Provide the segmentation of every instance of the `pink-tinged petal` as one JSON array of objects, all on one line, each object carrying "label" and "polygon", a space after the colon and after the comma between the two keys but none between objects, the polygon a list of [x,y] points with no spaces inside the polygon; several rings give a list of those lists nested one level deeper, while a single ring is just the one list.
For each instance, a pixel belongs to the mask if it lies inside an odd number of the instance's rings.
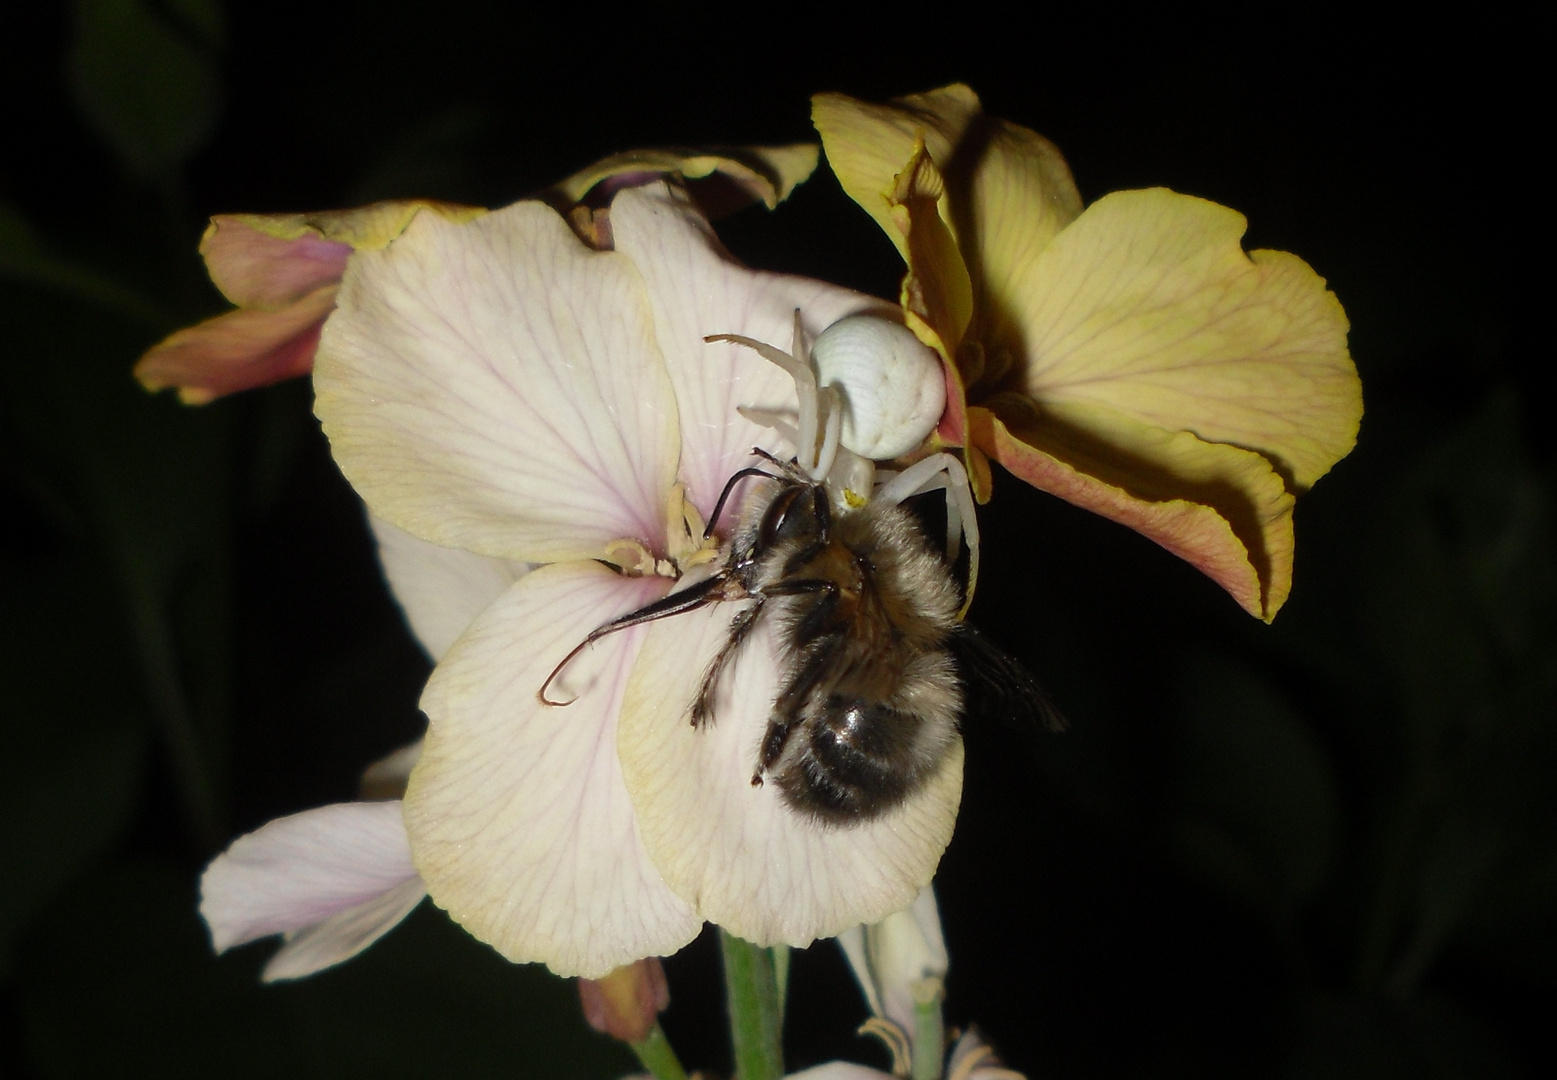
[{"label": "pink-tinged petal", "polygon": [[710,334],[740,334],[789,351],[793,336],[794,311],[800,310],[809,339],[845,315],[866,312],[888,318],[901,318],[894,305],[819,281],[748,270],[726,253],[685,194],[662,183],[620,193],[611,207],[617,252],[631,258],[647,284],[662,352],[675,390],[683,442],[680,476],[699,511],[707,516],[729,476],[749,463],[752,446],[776,449],[776,434],[741,417],[738,406],[795,411],[796,396],[793,378],[749,349],[725,342],[707,343],[703,339]]},{"label": "pink-tinged petal", "polygon": [[406,918],[427,894],[421,878],[414,878],[361,905],[341,911],[320,922],[288,934],[284,945],[267,963],[262,973],[262,981],[269,982],[305,977],[347,960],[364,950]]},{"label": "pink-tinged petal", "polygon": [[271,220],[249,215],[218,215],[212,218],[199,246],[214,284],[234,304],[268,310],[280,308],[324,285],[339,283],[353,249],[350,244],[325,239],[311,230],[289,237],[270,233],[260,226]]},{"label": "pink-tinged petal", "polygon": [[1246,219],[1227,207],[1160,189],[1112,193],[1095,203],[1049,245],[1013,272],[1004,304],[1016,337],[1009,345],[1026,363],[1013,377],[1038,403],[1085,403],[1164,430],[1190,432],[1205,442],[1230,444],[1261,453],[1275,463],[1298,493],[1305,490],[1353,447],[1362,409],[1360,382],[1346,348],[1347,319],[1320,276],[1293,255],[1265,250],[1246,254],[1240,246]]},{"label": "pink-tinged petal", "polygon": [[417,879],[398,802],[333,804],[278,819],[237,840],[208,866],[202,877],[200,912],[209,927],[217,952],[273,934],[298,931],[367,904]]},{"label": "pink-tinged petal", "polygon": [[530,564],[492,558],[425,542],[370,514],[369,522],[378,545],[379,560],[394,596],[416,638],[434,661],[439,661],[470,624],[516,580],[530,569]]},{"label": "pink-tinged petal", "polygon": [[616,750],[617,710],[644,631],[639,627],[604,637],[573,660],[548,689],[555,699],[573,702],[562,707],[543,705],[537,696],[555,667],[592,629],[665,593],[668,579],[623,577],[594,562],[544,565],[516,582],[464,635],[436,669],[421,702],[430,722],[426,745],[406,796],[406,818],[418,866],[435,901],[470,932],[515,962],[544,962],[556,973],[594,978],[640,958],[673,953],[697,934],[702,920],[670,890],[644,849]]},{"label": "pink-tinged petal", "polygon": [[961,739],[954,740],[941,768],[902,805],[876,818],[846,827],[821,825],[784,804],[776,784],[753,786],[751,780],[777,691],[778,662],[768,620],[761,622],[721,681],[714,722],[696,730],[689,724],[690,706],[709,661],[726,640],[734,605],[724,604],[651,624],[623,704],[619,740],[622,765],[646,845],[671,888],[707,919],[752,943],[804,947],[816,938],[834,936],[859,923],[877,921],[908,906],[931,878],[953,830],[961,791],[963,753]]},{"label": "pink-tinged petal", "polygon": [[642,281],[623,254],[585,249],[555,212],[540,203],[520,203],[461,225],[420,214],[397,241],[382,251],[357,253],[348,267],[335,313],[324,330],[315,372],[316,406],[337,462],[374,514],[426,541],[523,563],[601,557],[612,540],[632,537],[649,544],[664,542],[665,495],[675,476],[680,444],[675,398],[660,355]]},{"label": "pink-tinged petal", "polygon": [[1018,477],[1073,504],[1131,527],[1208,574],[1249,613],[1269,622],[1290,592],[1293,549],[1292,519],[1293,497],[1265,458],[1236,447],[1202,442],[1189,433],[1163,431],[1111,417],[1086,416],[1084,423],[1067,424],[1065,419],[1081,410],[1055,408],[1012,428],[988,410],[977,406],[968,412],[970,442]]},{"label": "pink-tinged petal", "polygon": [[205,404],[220,396],[306,374],[311,370],[323,323],[334,307],[337,287],[330,283],[277,310],[241,308],[174,333],[150,350],[138,363],[133,374],[150,391],[177,386],[181,400],[188,404]]},{"label": "pink-tinged petal", "polygon": [[199,247],[213,281],[227,298],[241,307],[280,308],[324,285],[338,283],[352,250],[378,250],[400,235],[414,217],[424,209],[452,221],[465,221],[486,212],[482,209],[426,200],[384,201],[356,209],[275,215],[239,214],[213,216]]},{"label": "pink-tinged petal", "polygon": [[668,149],[635,150],[612,155],[578,172],[548,189],[542,197],[560,211],[584,199],[600,184],[620,178],[627,182],[648,182],[648,178],[672,174],[694,181],[721,176],[743,195],[743,202],[760,201],[772,210],[816,169],[820,148],[812,142],[770,147],[721,148],[716,150]]}]

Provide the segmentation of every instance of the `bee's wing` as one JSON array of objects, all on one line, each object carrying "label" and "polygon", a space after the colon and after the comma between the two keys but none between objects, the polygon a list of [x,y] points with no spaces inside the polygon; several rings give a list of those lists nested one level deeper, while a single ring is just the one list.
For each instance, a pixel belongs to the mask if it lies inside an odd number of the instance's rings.
[{"label": "bee's wing", "polygon": [[1063,731],[1068,726],[1063,716],[1026,666],[996,646],[973,626],[965,622],[958,624],[945,643],[957,663],[962,679],[965,698],[965,715],[994,717],[1019,726],[1029,727],[1036,723],[1053,732]]}]

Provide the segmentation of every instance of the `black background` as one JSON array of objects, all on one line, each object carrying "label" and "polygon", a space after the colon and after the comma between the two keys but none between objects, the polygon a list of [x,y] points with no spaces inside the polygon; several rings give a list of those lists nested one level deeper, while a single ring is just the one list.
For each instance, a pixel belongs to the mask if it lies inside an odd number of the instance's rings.
[{"label": "black background", "polygon": [[[1326,277],[1347,308],[1368,408],[1357,450],[1298,504],[1296,588],[1274,627],[1249,619],[1209,581],[1143,539],[997,474],[976,621],[1042,676],[1072,723],[1060,737],[971,725],[964,810],[938,879],[952,959],[948,1019],[979,1024],[1012,1066],[1032,1077],[1517,1077],[1550,1074],[1557,852],[1552,788],[1557,653],[1551,428],[1537,384],[1551,358],[1534,316],[1549,309],[1549,271],[1530,269],[1545,237],[1529,26],[1489,19],[1364,29],[1340,12],[1303,8],[1280,20],[1034,12],[1016,26],[971,3],[927,14],[888,9],[544,8],[468,0],[419,5],[228,2],[98,0],[0,14],[0,604],[0,730],[10,765],[0,802],[0,1068],[3,1076],[617,1076],[632,1058],[579,1021],[571,986],[534,968],[509,968],[428,906],[359,960],[297,985],[257,986],[266,945],[212,960],[193,910],[198,868],[231,837],[280,814],[352,796],[360,767],[419,733],[416,697],[428,669],[381,585],[356,499],[333,468],[301,381],[190,411],[131,382],[132,361],[164,333],[222,308],[194,252],[210,213],[312,209],[415,194],[500,206],[621,148],[805,140],[810,93],[838,89],[870,100],[966,80],[992,113],[1043,131],[1065,151],[1084,197],[1158,184],[1234,206],[1250,218],[1246,246],[1294,250]],[[720,224],[721,237],[747,261],[894,296],[901,264],[824,168],[775,214],[751,209]],[[884,1066],[880,1050],[852,1034],[863,1008],[832,945],[796,954],[787,1038],[792,1069],[843,1056]],[[728,1071],[716,951],[707,936],[667,963],[674,1002],[664,1024],[689,1067]]]}]

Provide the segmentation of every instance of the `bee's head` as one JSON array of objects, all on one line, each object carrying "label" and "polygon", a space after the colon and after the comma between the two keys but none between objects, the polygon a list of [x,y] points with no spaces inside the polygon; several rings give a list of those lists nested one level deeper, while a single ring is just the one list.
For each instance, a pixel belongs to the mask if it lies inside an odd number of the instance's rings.
[{"label": "bee's head", "polygon": [[826,489],[821,485],[790,482],[783,485],[764,511],[756,536],[758,548],[768,551],[783,545],[803,544],[825,538],[829,529],[831,514],[828,504]]}]

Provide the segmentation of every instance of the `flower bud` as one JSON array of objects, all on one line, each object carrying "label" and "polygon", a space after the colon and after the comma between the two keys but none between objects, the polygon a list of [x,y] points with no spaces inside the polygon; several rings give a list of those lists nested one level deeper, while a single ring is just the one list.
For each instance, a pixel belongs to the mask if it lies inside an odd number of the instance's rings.
[{"label": "flower bud", "polygon": [[669,1006],[668,984],[659,958],[650,957],[614,970],[599,980],[580,978],[578,984],[581,1005],[587,1022],[598,1031],[628,1043],[638,1043],[645,1039],[656,1022],[657,1014]]}]

